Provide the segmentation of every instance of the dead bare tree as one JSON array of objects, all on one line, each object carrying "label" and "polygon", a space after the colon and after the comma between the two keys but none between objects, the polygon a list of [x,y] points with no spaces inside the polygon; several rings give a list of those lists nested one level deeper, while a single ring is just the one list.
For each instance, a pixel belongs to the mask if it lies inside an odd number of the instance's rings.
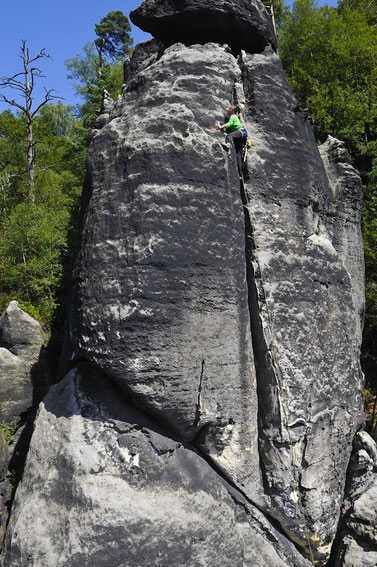
[{"label": "dead bare tree", "polygon": [[22,39],[21,56],[24,70],[10,77],[0,77],[0,89],[12,89],[18,92],[21,97],[22,102],[19,102],[13,98],[0,93],[0,100],[13,107],[17,108],[24,114],[26,121],[26,141],[27,171],[29,183],[29,188],[28,197],[31,202],[35,202],[34,183],[35,151],[34,150],[36,143],[33,139],[33,126],[36,115],[45,104],[54,99],[60,99],[63,97],[53,95],[54,89],[47,90],[45,87],[45,98],[33,110],[33,92],[35,84],[35,79],[45,77],[39,68],[32,65],[38,60],[44,58],[52,59],[46,52],[44,48],[34,57],[30,57],[29,50],[26,46],[26,41]]}]

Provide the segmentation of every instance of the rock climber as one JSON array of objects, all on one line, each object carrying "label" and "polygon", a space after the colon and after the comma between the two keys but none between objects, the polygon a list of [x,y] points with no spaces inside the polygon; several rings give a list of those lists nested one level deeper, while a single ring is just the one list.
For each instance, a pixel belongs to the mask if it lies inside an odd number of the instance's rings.
[{"label": "rock climber", "polygon": [[247,142],[247,131],[242,125],[236,113],[236,109],[233,105],[227,109],[226,113],[229,118],[228,122],[219,126],[211,131],[221,130],[225,129],[227,133],[225,149],[229,151],[233,142],[235,147],[237,162],[239,174],[242,175],[242,151]]}]

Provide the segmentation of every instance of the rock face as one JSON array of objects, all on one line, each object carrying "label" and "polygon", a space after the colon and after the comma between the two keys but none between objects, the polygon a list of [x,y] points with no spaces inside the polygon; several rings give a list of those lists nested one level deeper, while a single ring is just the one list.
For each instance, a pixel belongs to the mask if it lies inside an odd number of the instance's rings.
[{"label": "rock face", "polygon": [[358,172],[354,169],[351,158],[346,149],[344,143],[330,136],[327,141],[319,148],[320,154],[324,162],[332,193],[328,212],[326,225],[330,238],[350,277],[354,307],[358,316],[356,334],[356,340],[361,343],[361,337],[364,318],[364,305],[365,301],[364,294],[364,262],[363,247],[354,243],[361,243],[361,223],[362,203],[360,198],[361,186],[361,180]]},{"label": "rock face", "polygon": [[8,451],[8,445],[1,430],[0,432],[0,542],[3,541],[6,529],[6,520],[8,516],[8,511],[6,507],[5,503],[7,499],[7,495],[5,487],[3,488],[1,484],[5,478],[7,471],[6,465],[7,465],[9,456]]},{"label": "rock face", "polygon": [[[136,77],[115,109],[108,126],[98,133],[88,157],[89,173],[93,180],[91,204],[87,212],[81,249],[75,272],[75,304],[72,324],[74,345],[78,355],[90,360],[102,368],[137,401],[163,420],[185,440],[197,442],[219,467],[257,499],[260,480],[257,435],[257,400],[249,315],[245,260],[244,218],[238,189],[238,176],[233,162],[230,168],[219,143],[208,130],[219,118],[219,111],[230,97],[240,71],[233,56],[214,45],[189,47],[180,45],[169,48],[156,67],[152,66]],[[93,257],[92,226],[107,228],[100,234]],[[184,63],[189,67],[191,75],[175,79],[175,69]],[[191,77],[196,75],[201,88],[193,97]],[[119,167],[125,172],[124,183],[119,181]],[[103,178],[108,178],[108,191],[103,191]],[[96,280],[96,298],[90,291]],[[138,112],[137,127],[131,118]],[[150,85],[154,85],[152,104]],[[153,82],[157,70],[159,81]],[[172,77],[177,86],[172,90]]]},{"label": "rock face", "polygon": [[250,52],[262,51],[268,45],[272,45],[276,51],[276,39],[271,19],[264,6],[260,0],[197,0],[147,0],[137,9],[130,13],[131,21],[143,30],[150,33],[167,46],[181,41],[187,45],[212,42],[228,44],[236,53],[243,49]]},{"label": "rock face", "polygon": [[41,406],[22,484],[18,489],[3,562],[3,566],[20,567],[31,562],[39,566],[73,567],[85,565],[128,567],[152,565],[158,567],[172,565],[230,567],[241,565],[310,567],[310,563],[252,506],[215,472],[192,447],[167,434],[158,424],[128,404],[119,391],[102,374],[85,364],[71,372],[59,385],[52,387]]},{"label": "rock face", "polygon": [[352,567],[358,565],[373,567],[377,564],[377,448],[372,438],[365,432],[361,432],[356,435],[354,442],[354,450],[350,464],[346,495],[344,503],[339,540],[340,541],[335,563],[336,566]]},{"label": "rock face", "polygon": [[[359,224],[361,184],[341,144],[331,138],[319,154],[310,123],[298,107],[276,54],[269,45],[260,53],[232,54],[218,45],[197,39],[202,45],[175,44],[166,48],[155,40],[139,45],[125,68],[125,86],[116,104],[104,98],[103,112],[92,135],[82,213],[83,226],[81,247],[75,264],[70,325],[74,368],[41,405],[24,475],[11,516],[3,559],[3,567],[23,565],[29,554],[38,566],[60,565],[123,566],[167,565],[227,567],[326,565],[337,533],[345,489],[353,482],[352,470],[346,485],[353,440],[363,424],[359,355],[363,309],[362,245]],[[240,182],[234,153],[223,151],[221,134],[211,131],[231,103],[239,105],[253,144]],[[163,40],[166,25],[177,40],[186,41],[180,19],[174,20],[170,12],[182,9],[181,21],[192,22],[188,2],[149,1],[139,11],[154,22],[156,39]],[[361,508],[355,499],[346,504],[356,520],[358,541],[345,539],[337,551],[340,565],[352,565],[344,550],[374,536],[369,528],[361,535],[364,518],[374,525],[374,512]],[[226,5],[242,15],[245,2],[217,2],[219,9]],[[202,6],[203,27],[217,26]],[[234,32],[229,31],[221,41],[231,44]],[[342,515],[340,529],[351,529]]]},{"label": "rock face", "polygon": [[[336,196],[331,189],[309,123],[298,109],[277,57],[268,47],[263,54],[245,55],[242,60],[246,125],[256,145],[249,159],[250,179],[247,184],[250,242],[249,252],[252,324],[260,409],[260,452],[265,483],[271,500],[271,512],[314,560],[325,560],[336,532],[353,437],[363,423],[361,394],[362,378],[359,361],[359,352],[361,340],[359,306],[354,304],[354,297],[362,293],[360,277],[352,283],[348,260],[350,245],[342,242],[347,238],[347,217],[337,200],[344,203],[347,199],[340,193]],[[359,228],[354,235],[353,246],[361,258],[362,242]],[[359,177],[357,186],[353,183],[352,191],[362,197]]]},{"label": "rock face", "polygon": [[0,395],[0,421],[10,421],[31,407],[35,399],[44,395],[48,379],[45,369],[37,368],[45,338],[44,333],[39,323],[29,315],[21,310],[16,301],[12,301],[0,321],[0,378],[1,382]]}]

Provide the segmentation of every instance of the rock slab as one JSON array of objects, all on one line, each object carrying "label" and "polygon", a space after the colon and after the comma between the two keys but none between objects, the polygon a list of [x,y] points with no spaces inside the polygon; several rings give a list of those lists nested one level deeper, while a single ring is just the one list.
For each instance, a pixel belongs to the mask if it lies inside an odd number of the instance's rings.
[{"label": "rock slab", "polygon": [[357,434],[354,441],[353,453],[350,463],[345,499],[343,506],[338,546],[334,553],[336,567],[352,567],[358,565],[373,567],[377,564],[377,449],[375,441],[363,430]]},{"label": "rock slab", "polygon": [[210,128],[221,119],[224,106],[231,100],[234,84],[242,75],[235,58],[215,44],[188,47],[178,44],[167,49],[162,57],[140,72],[130,81],[110,114],[108,124],[95,132],[87,160],[90,183],[87,187],[88,202],[80,252],[74,270],[74,303],[71,320],[72,342],[77,356],[93,362],[110,376],[138,403],[160,419],[181,438],[198,444],[226,475],[259,502],[261,490],[258,448],[257,399],[250,326],[246,276],[244,215],[240,202],[238,173],[234,160],[229,160]]},{"label": "rock slab", "polygon": [[143,567],[150,565],[158,567],[178,566],[249,567],[254,564],[260,567],[309,567],[310,563],[300,555],[292,544],[265,520],[264,516],[223,480],[193,448],[170,436],[156,423],[127,402],[123,393],[96,370],[87,365],[82,365],[70,373],[59,385],[53,386],[41,406],[30,448],[25,474],[17,492],[2,560],[2,567],[20,567],[30,563],[39,567],[82,567]]}]

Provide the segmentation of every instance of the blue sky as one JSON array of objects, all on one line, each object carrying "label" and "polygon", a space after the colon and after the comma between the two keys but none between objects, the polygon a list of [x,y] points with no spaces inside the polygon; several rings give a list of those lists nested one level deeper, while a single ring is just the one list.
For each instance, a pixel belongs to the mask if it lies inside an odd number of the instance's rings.
[{"label": "blue sky", "polygon": [[[64,97],[64,104],[76,104],[82,101],[75,96],[71,81],[66,78],[67,72],[64,62],[82,52],[83,45],[95,39],[94,26],[109,12],[115,10],[122,10],[128,17],[130,12],[141,4],[141,0],[125,0],[121,1],[113,0],[66,0],[62,2],[39,0],[30,1],[22,0],[14,0],[10,2],[4,2],[1,9],[2,15],[2,48],[0,52],[0,77],[12,75],[21,71],[20,47],[22,38],[26,40],[31,55],[35,55],[44,47],[53,60],[43,59],[39,61],[39,66],[46,77],[38,80],[39,89],[36,93],[36,102],[43,100],[43,87],[56,89],[56,94]],[[132,35],[135,44],[151,37],[134,26]],[[318,5],[328,4],[332,5],[336,4],[338,0],[319,0]],[[0,103],[0,112],[5,109],[7,105]]]}]

